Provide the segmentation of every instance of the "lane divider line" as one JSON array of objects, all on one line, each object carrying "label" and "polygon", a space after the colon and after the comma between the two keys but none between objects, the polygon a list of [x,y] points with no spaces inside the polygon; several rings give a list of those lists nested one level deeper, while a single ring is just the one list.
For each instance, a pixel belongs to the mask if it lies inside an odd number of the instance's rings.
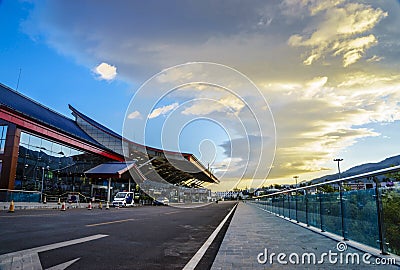
[{"label": "lane divider line", "polygon": [[194,270],[197,265],[200,261],[218,234],[228,219],[234,211],[236,208],[238,204],[236,204],[226,216],[202,246],[197,252],[185,266],[182,270]]},{"label": "lane divider line", "polygon": [[176,213],[180,213],[183,211],[173,211],[171,212],[166,212],[163,214],[167,215]]},{"label": "lane divider line", "polygon": [[129,221],[132,221],[136,219],[125,219],[123,220],[118,220],[106,222],[101,223],[89,224],[84,226],[89,227],[99,226],[113,224],[117,223],[121,223]]}]

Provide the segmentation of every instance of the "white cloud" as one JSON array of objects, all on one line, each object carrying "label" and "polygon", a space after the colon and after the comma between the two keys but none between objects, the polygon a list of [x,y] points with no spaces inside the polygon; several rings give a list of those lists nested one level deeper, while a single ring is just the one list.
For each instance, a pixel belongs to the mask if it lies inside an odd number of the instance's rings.
[{"label": "white cloud", "polygon": [[92,70],[98,75],[99,75],[98,78],[101,79],[109,81],[114,80],[117,75],[117,68],[104,62],[101,63]]},{"label": "white cloud", "polygon": [[139,111],[135,111],[131,113],[126,117],[129,119],[142,119],[142,116],[140,112]]},{"label": "white cloud", "polygon": [[231,96],[227,96],[220,98],[216,99],[200,98],[194,100],[193,105],[189,106],[182,111],[182,114],[189,115],[206,115],[217,112],[224,112],[229,114],[233,114],[237,115],[245,106],[244,102],[238,98],[234,96],[230,95]]},{"label": "white cloud", "polygon": [[306,58],[303,63],[309,65],[322,58],[324,59],[329,56],[343,56],[343,66],[346,67],[357,62],[364,55],[366,50],[379,42],[373,34],[362,36],[358,36],[372,30],[383,18],[388,16],[388,13],[379,8],[374,8],[368,5],[356,3],[347,3],[340,5],[342,1],[334,1],[329,4],[319,5],[315,10],[313,5],[310,9],[311,16],[315,16],[319,21],[312,21],[316,25],[311,29],[315,29],[311,33],[302,35],[296,34],[291,36],[288,40],[289,45],[295,47],[305,47],[311,49],[306,54]]},{"label": "white cloud", "polygon": [[[303,82],[291,83],[289,88],[283,83],[265,85],[264,91],[269,94],[277,126],[277,149],[276,158],[270,177],[275,178],[290,177],[290,175],[316,173],[326,170],[326,161],[332,159],[339,152],[355,144],[361,140],[370,137],[378,137],[380,133],[364,126],[373,123],[391,123],[400,120],[400,104],[396,101],[400,100],[400,75],[382,75],[358,71],[339,78],[317,77]],[[314,88],[318,91],[309,91]]]},{"label": "white cloud", "polygon": [[174,103],[170,105],[168,105],[154,109],[148,117],[150,119],[156,118],[157,117],[161,115],[164,115],[168,113],[178,107],[179,104],[178,103]]}]

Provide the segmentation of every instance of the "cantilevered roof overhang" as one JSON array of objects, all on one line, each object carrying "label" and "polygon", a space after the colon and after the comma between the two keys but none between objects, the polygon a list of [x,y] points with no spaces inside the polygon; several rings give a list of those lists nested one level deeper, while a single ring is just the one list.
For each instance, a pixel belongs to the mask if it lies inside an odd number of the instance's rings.
[{"label": "cantilevered roof overhang", "polygon": [[120,179],[127,172],[133,168],[134,168],[136,162],[108,162],[99,165],[85,172],[85,175],[93,178],[116,178]]},{"label": "cantilevered roof overhang", "polygon": [[[141,145],[124,138],[120,135],[95,121],[70,105],[68,105],[76,119],[76,121],[79,126],[96,140],[104,146],[121,155],[129,155],[125,160],[136,160],[136,164],[137,172],[147,179],[155,179],[159,177],[172,184],[183,184],[191,179],[198,180],[197,183],[219,183],[219,180],[212,173],[209,169],[204,167],[201,163],[193,154],[170,151],[155,148]],[[125,152],[123,151],[122,147],[126,147]],[[101,136],[96,137],[97,134],[101,134]],[[150,166],[142,166],[146,164]]]}]

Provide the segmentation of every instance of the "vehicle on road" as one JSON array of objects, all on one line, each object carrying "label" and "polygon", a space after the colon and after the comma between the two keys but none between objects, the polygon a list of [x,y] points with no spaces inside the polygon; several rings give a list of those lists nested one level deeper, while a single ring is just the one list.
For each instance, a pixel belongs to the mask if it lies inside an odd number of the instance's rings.
[{"label": "vehicle on road", "polygon": [[118,192],[114,197],[112,204],[115,207],[123,207],[134,206],[134,192]]},{"label": "vehicle on road", "polygon": [[154,205],[169,205],[169,199],[165,197],[160,197],[156,199],[153,202]]}]

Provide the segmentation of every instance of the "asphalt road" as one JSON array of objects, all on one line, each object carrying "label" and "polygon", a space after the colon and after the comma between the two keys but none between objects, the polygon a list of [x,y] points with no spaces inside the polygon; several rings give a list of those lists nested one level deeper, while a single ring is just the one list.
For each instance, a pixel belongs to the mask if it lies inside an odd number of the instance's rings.
[{"label": "asphalt road", "polygon": [[[0,212],[0,265],[8,265],[4,262],[23,260],[26,266],[28,260],[34,266],[38,264],[44,269],[110,269],[182,269],[212,233],[233,207],[234,203],[226,203],[212,204],[204,207],[183,209],[163,206],[150,206],[121,209],[100,210],[72,209],[64,212],[57,210],[21,210],[14,213]],[[215,257],[209,254],[202,261],[203,265],[210,265]],[[224,238],[220,236],[215,240],[220,242]],[[213,243],[215,250],[219,243]]]}]

